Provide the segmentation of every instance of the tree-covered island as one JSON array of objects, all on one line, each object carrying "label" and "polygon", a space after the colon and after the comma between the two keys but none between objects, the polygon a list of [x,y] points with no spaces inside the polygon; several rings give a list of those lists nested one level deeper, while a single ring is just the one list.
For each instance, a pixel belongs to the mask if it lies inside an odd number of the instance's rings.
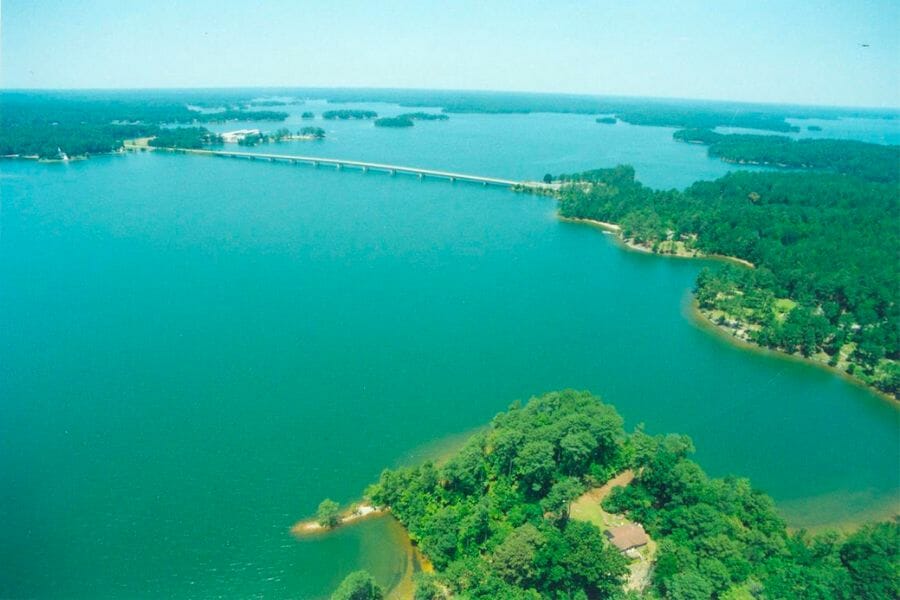
[{"label": "tree-covered island", "polygon": [[[552,392],[496,416],[486,431],[475,435],[441,467],[431,463],[386,471],[365,493],[371,501],[389,508],[436,571],[417,577],[415,599],[428,600],[451,598],[527,600],[558,599],[669,598],[678,600],[809,599],[894,599],[900,594],[900,528],[896,521],[866,525],[851,535],[790,533],[769,499],[742,478],[710,478],[689,457],[694,450],[689,438],[679,435],[649,436],[640,427],[628,435],[616,410],[585,391]],[[369,578],[356,572],[341,586],[340,599],[348,588],[367,590],[376,598],[382,593]],[[594,501],[597,489],[609,491],[601,505]],[[607,516],[614,516],[622,525],[608,526]],[[621,486],[602,486],[616,476]],[[587,503],[589,512],[574,511]]]},{"label": "tree-covered island", "polygon": [[444,121],[450,119],[446,114],[440,113],[413,112],[401,114],[394,117],[384,117],[375,120],[374,125],[380,127],[397,128],[414,127],[414,121],[420,120],[425,121]]},{"label": "tree-covered island", "polygon": [[374,125],[377,127],[394,128],[401,128],[414,126],[413,120],[404,116],[398,116],[396,117],[385,117],[379,118],[374,121]]}]

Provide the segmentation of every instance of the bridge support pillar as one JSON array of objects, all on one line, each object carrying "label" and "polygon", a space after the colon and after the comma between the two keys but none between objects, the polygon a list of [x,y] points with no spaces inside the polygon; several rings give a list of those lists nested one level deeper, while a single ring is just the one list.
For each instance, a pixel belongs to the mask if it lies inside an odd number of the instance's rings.
[{"label": "bridge support pillar", "polygon": [[451,183],[455,183],[456,182],[456,178],[454,177],[450,177],[450,181]]},{"label": "bridge support pillar", "polygon": [[319,166],[319,162],[317,161],[313,161],[313,163],[312,163],[315,168],[318,168]]},{"label": "bridge support pillar", "polygon": [[423,180],[424,178],[424,174],[422,173],[418,173],[417,176],[419,180]]},{"label": "bridge support pillar", "polygon": [[396,170],[392,169],[389,172],[391,176],[394,176],[396,174]]},{"label": "bridge support pillar", "polygon": [[339,171],[342,169],[342,165],[341,163],[337,163],[336,166],[336,170]]}]

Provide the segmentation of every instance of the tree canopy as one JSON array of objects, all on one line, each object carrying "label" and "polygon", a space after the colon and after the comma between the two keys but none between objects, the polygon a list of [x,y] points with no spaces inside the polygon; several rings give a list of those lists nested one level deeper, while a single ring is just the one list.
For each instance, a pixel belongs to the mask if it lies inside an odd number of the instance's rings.
[{"label": "tree canopy", "polygon": [[179,148],[199,149],[211,144],[222,144],[221,136],[214,134],[203,127],[177,127],[175,128],[163,128],[159,130],[155,137],[147,142],[151,146],[156,147]]},{"label": "tree canopy", "polygon": [[365,571],[356,571],[348,575],[342,582],[332,595],[330,600],[382,600],[384,597],[384,590],[377,584],[369,573]]},{"label": "tree canopy", "polygon": [[338,504],[332,500],[326,498],[319,504],[316,515],[316,519],[319,524],[324,527],[332,528],[340,523],[340,508]]}]

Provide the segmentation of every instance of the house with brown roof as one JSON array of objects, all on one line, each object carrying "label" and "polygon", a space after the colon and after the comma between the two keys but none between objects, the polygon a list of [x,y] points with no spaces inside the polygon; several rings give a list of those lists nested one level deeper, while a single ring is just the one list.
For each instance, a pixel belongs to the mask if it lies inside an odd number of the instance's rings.
[{"label": "house with brown roof", "polygon": [[645,546],[649,542],[649,538],[641,524],[632,523],[606,530],[605,534],[612,545],[622,552],[624,552]]}]

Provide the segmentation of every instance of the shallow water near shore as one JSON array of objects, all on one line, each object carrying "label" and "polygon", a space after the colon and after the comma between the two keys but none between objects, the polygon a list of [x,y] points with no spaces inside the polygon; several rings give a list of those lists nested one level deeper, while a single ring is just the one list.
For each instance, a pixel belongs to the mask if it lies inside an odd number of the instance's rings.
[{"label": "shallow water near shore", "polygon": [[[0,298],[0,511],[8,530],[0,546],[0,596],[141,598],[209,596],[324,598],[352,569],[367,568],[388,585],[406,560],[397,530],[387,518],[365,522],[324,537],[298,541],[289,534],[291,524],[311,514],[323,496],[349,503],[385,468],[431,455],[519,399],[563,387],[588,388],[618,408],[630,428],[643,421],[650,432],[684,432],[694,437],[699,462],[713,475],[741,474],[775,497],[789,521],[803,527],[893,512],[900,487],[900,440],[896,407],[820,368],[740,349],[695,326],[683,310],[701,261],[674,260],[627,251],[590,226],[557,220],[553,200],[479,186],[380,174],[190,156],[144,153],[51,165],[23,162],[1,163]],[[390,162],[518,179],[635,161],[640,179],[664,188],[726,173],[729,167],[706,157],[704,148],[671,142],[671,129],[600,125],[578,115],[452,115],[447,123],[418,123],[410,131],[376,130],[368,123],[325,123],[329,139],[256,149]]]}]

